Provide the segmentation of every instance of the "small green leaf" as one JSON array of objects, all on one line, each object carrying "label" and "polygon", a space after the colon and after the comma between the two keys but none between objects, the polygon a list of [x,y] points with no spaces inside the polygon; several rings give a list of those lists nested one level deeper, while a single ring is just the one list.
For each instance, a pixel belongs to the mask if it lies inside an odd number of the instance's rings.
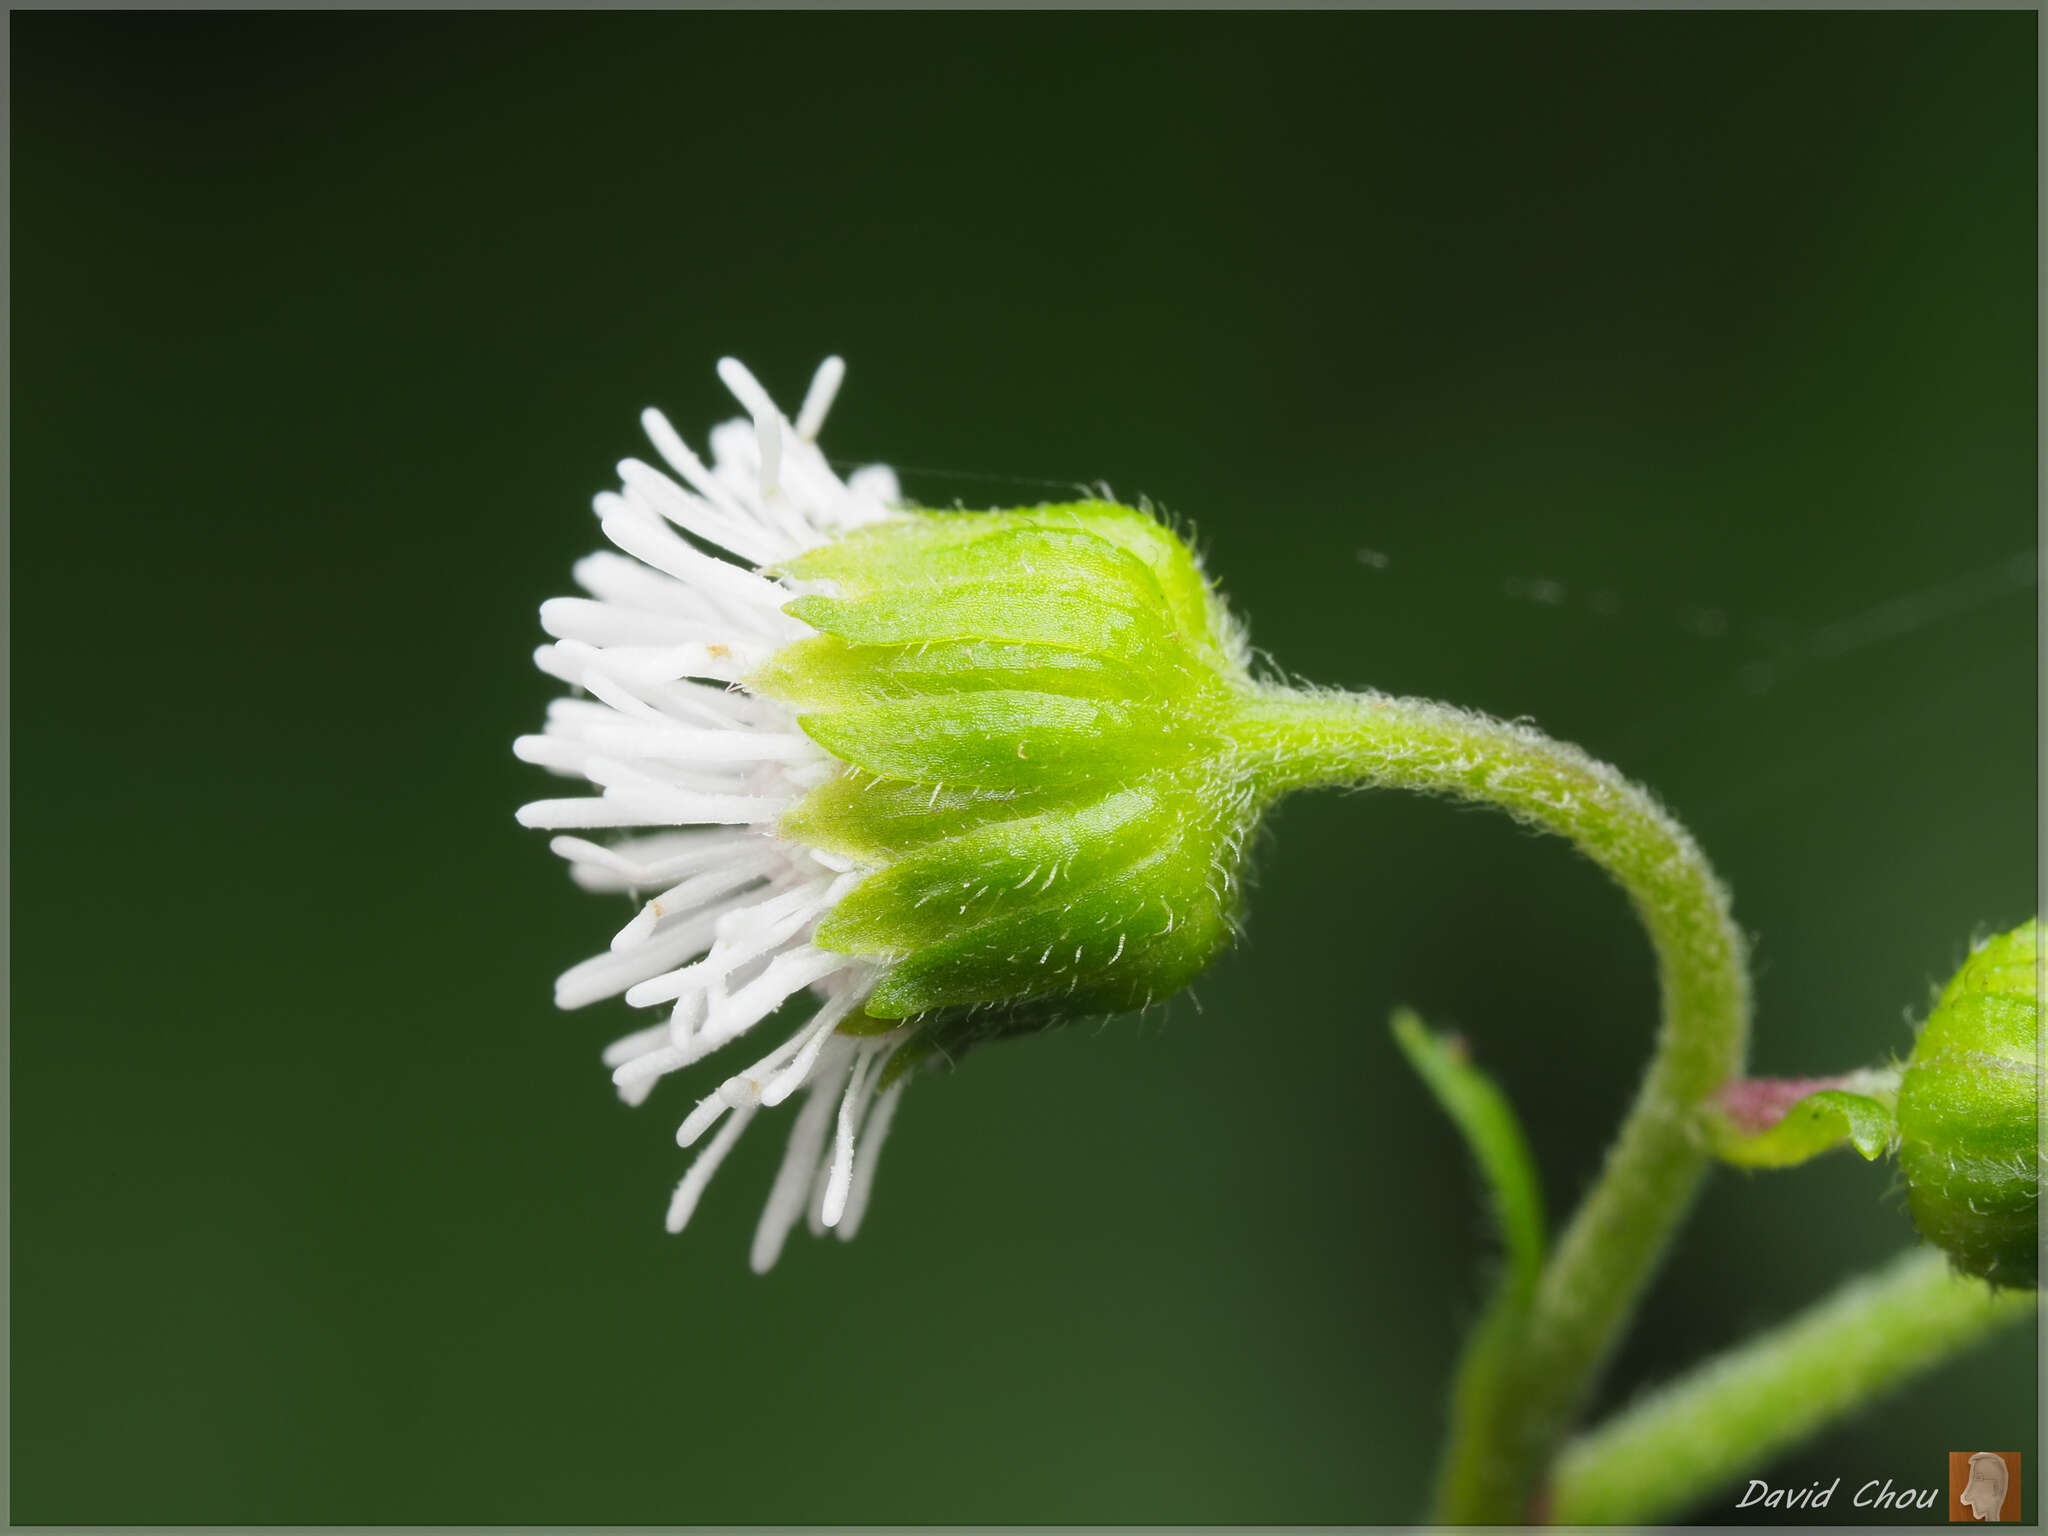
[{"label": "small green leaf", "polygon": [[874,873],[844,899],[817,932],[821,947],[855,953],[906,953],[922,945],[944,941],[1000,913],[1009,919],[1041,907],[1067,908],[1168,841],[1176,830],[1175,806],[1145,786],[1113,793],[1093,804],[1058,809],[997,822],[959,834]]},{"label": "small green leaf", "polygon": [[1180,746],[1180,741],[1146,718],[1139,707],[1022,690],[989,690],[924,699],[892,700],[799,717],[802,730],[840,760],[885,777],[992,790],[1032,791],[1114,779],[1137,763],[1149,768]]},{"label": "small green leaf", "polygon": [[1090,803],[1087,786],[1056,791],[981,790],[968,786],[943,786],[888,779],[851,768],[812,792],[781,819],[780,832],[792,839],[872,864],[884,865],[926,846],[991,823],[1031,815],[1056,806]]},{"label": "small green leaf", "polygon": [[1746,1128],[1724,1111],[1712,1113],[1708,1121],[1715,1156],[1732,1165],[1751,1168],[1778,1168],[1795,1166],[1847,1142],[1868,1161],[1879,1157],[1891,1143],[1894,1124],[1892,1111],[1879,1099],[1839,1089],[1828,1089],[1808,1095],[1794,1103],[1776,1123],[1761,1129]]},{"label": "small green leaf", "polygon": [[1545,1223],[1540,1187],[1523,1133],[1508,1101],[1492,1081],[1472,1065],[1463,1043],[1454,1035],[1434,1033],[1409,1009],[1396,1010],[1390,1023],[1396,1040],[1411,1064],[1464,1137],[1490,1195],[1511,1266],[1502,1291],[1524,1299],[1533,1294],[1545,1258]]},{"label": "small green leaf", "polygon": [[[1545,1226],[1540,1187],[1525,1139],[1511,1106],[1495,1084],[1471,1064],[1467,1050],[1457,1036],[1433,1033],[1414,1012],[1400,1008],[1391,1019],[1392,1032],[1405,1055],[1464,1138],[1489,1193],[1509,1260],[1462,1349],[1453,1388],[1453,1420],[1468,1421],[1497,1395],[1522,1345],[1545,1257]],[[1439,1470],[1437,1503],[1443,1505],[1450,1489],[1469,1483],[1475,1471],[1456,1441],[1450,1457]]]},{"label": "small green leaf", "polygon": [[876,1017],[907,1018],[935,1009],[968,1006],[995,997],[1021,1002],[1058,997],[1069,1017],[1140,1009],[1175,992],[1201,969],[1227,939],[1235,909],[1234,895],[1207,879],[1213,848],[1227,830],[1208,830],[1170,841],[1116,876],[1071,893],[1057,905],[1004,910],[949,937],[922,945],[891,967],[865,1006]]},{"label": "small green leaf", "polygon": [[1020,689],[1106,700],[1126,699],[1133,692],[1131,667],[1120,660],[1051,647],[989,641],[887,646],[852,646],[834,636],[821,634],[787,645],[747,681],[750,688],[798,707],[839,708],[866,702],[877,696],[922,697],[992,689]]},{"label": "small green leaf", "polygon": [[822,632],[859,646],[886,646],[964,641],[991,641],[1044,646],[1098,655],[1136,657],[1146,647],[1164,643],[1169,631],[1155,618],[1159,600],[1155,595],[1149,607],[1134,599],[1123,602],[1108,600],[1125,595],[1072,588],[1049,588],[1032,576],[932,589],[893,589],[867,597],[848,599],[814,595],[799,597],[785,605],[785,612]]},{"label": "small green leaf", "polygon": [[[798,555],[781,565],[782,572],[803,581],[830,580],[845,596],[864,596],[894,588],[927,587],[974,579],[1001,564],[1002,541],[1021,535],[1029,538],[1047,529],[1046,514],[1066,514],[1065,506],[1000,512],[922,512],[872,525]],[[1071,532],[1073,520],[1061,515],[1061,524]]]},{"label": "small green leaf", "polygon": [[[1151,602],[1161,599],[1173,625],[1186,637],[1221,655],[1229,649],[1229,627],[1221,605],[1184,542],[1151,516],[1110,502],[1088,501],[1001,512],[959,513],[925,512],[858,531],[789,561],[782,570],[802,580],[832,580],[846,597],[860,597],[898,587],[928,587],[935,583],[980,579],[976,566],[1002,574],[998,562],[1021,547],[1043,580],[1064,562],[1038,562],[1027,547],[990,542],[1006,535],[1044,536],[1048,531],[1091,536],[1141,564],[1157,587]],[[1081,585],[1095,591],[1129,582],[1128,574],[1090,569]]]}]

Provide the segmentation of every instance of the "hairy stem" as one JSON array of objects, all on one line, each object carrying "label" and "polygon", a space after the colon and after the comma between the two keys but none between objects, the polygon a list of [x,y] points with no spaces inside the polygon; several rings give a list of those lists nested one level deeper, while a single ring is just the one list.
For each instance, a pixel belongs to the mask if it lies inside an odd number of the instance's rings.
[{"label": "hairy stem", "polygon": [[1938,1250],[1911,1250],[1871,1275],[1858,1278],[1780,1328],[1752,1339],[1663,1388],[1569,1446],[1558,1463],[1552,1499],[1552,1517],[1564,1523],[1652,1523],[1683,1515],[1703,1496],[1756,1471],[1830,1420],[1857,1408],[1998,1329],[2034,1315],[2037,1297],[2031,1290],[1994,1292],[1983,1282],[1953,1275]]},{"label": "hairy stem", "polygon": [[1553,1249],[1515,1348],[1494,1340],[1491,1368],[1460,1386],[1437,1519],[1466,1522],[1522,1520],[1699,1183],[1707,1158],[1695,1115],[1706,1097],[1741,1068],[1747,1039],[1748,999],[1744,944],[1730,917],[1727,898],[1691,837],[1643,790],[1606,765],[1532,730],[1417,699],[1272,690],[1248,702],[1233,731],[1257,778],[1275,793],[1319,786],[1381,786],[1448,795],[1497,807],[1528,825],[1563,836],[1612,876],[1628,895],[1655,950],[1663,1012],[1653,1060],[1598,1179]]}]

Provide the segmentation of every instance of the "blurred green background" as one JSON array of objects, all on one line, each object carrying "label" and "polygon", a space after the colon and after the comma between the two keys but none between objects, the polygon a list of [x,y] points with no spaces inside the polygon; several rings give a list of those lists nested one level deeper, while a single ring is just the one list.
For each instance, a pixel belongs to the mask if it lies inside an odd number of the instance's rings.
[{"label": "blurred green background", "polygon": [[[1244,945],[1168,1012],[990,1050],[909,1095],[860,1241],[794,1247],[765,1280],[744,1259],[781,1136],[749,1137],[682,1241],[661,1231],[690,1083],[624,1110],[596,1059],[630,1011],[554,1012],[550,978],[604,942],[626,911],[582,895],[511,810],[551,782],[510,755],[552,691],[529,663],[538,606],[597,537],[587,508],[657,402],[692,436],[733,412],[711,368],[729,350],[791,402],[827,350],[852,364],[825,446],[848,463],[888,459],[927,503],[1022,504],[1098,479],[1191,518],[1258,644],[1294,673],[1530,717],[1657,787],[1715,857],[1757,946],[1759,1071],[1836,1070],[1894,1053],[1973,932],[2018,923],[2035,895],[2035,18],[2031,15],[13,17],[13,1518],[18,1521],[1381,1521],[1421,1513],[1457,1339],[1480,1299],[1489,1243],[1461,1151],[1386,1037],[1395,1003],[1464,1029],[1523,1111],[1558,1211],[1584,1187],[1644,1059],[1655,1000],[1645,943],[1594,869],[1493,816],[1381,795],[1299,799],[1273,820]],[[1603,1396],[1610,1406],[1913,1241],[1888,1169],[1841,1157],[1793,1174],[1714,1177]],[[2011,1333],[1757,1476],[1935,1485],[1951,1448],[2035,1444],[2034,1340]]]}]

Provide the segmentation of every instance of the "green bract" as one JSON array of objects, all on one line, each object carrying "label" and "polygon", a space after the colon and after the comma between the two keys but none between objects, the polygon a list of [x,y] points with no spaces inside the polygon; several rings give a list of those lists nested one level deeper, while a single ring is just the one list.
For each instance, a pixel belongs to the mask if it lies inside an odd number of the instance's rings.
[{"label": "green bract", "polygon": [[[1850,1145],[1867,1160],[1874,1160],[1889,1148],[1894,1129],[1894,1114],[1883,1097],[1836,1088],[1811,1093],[1792,1103],[1775,1122],[1758,1127],[1746,1123],[1711,1105],[1705,1121],[1714,1155],[1736,1166],[1760,1169],[1793,1167],[1843,1145]],[[1846,1081],[1883,1077],[1879,1072],[1852,1074]]]},{"label": "green bract", "polygon": [[818,946],[887,963],[865,1014],[885,1021],[932,1015],[925,1045],[951,1053],[976,1039],[1069,1016],[1140,1008],[1181,988],[1223,947],[1236,920],[1238,864],[1261,797],[1233,751],[1228,727],[1250,686],[1240,634],[1184,543],[1146,512],[1098,501],[992,513],[916,513],[866,527],[787,563],[780,574],[815,588],[785,608],[820,633],[781,649],[747,685],[792,707],[808,735],[847,766],[783,817],[784,834],[873,868],[817,931]]},{"label": "green bract", "polygon": [[1958,1269],[2001,1285],[2029,1287],[2037,1283],[2037,1197],[2039,1182],[2037,1043],[2039,1024],[2038,923],[2032,921],[1979,947],[1944,989],[1909,1058],[1896,1107],[1901,1157],[1911,1213],[1922,1236],[1948,1253]]}]

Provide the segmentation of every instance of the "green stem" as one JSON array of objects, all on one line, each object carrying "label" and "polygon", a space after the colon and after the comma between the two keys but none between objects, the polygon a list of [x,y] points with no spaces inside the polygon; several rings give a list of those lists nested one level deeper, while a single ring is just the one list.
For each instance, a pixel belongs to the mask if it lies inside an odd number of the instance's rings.
[{"label": "green stem", "polygon": [[2037,1299],[2033,1290],[1993,1292],[1981,1282],[1953,1275],[1939,1250],[1917,1249],[1850,1283],[1785,1325],[1746,1343],[1678,1380],[1570,1445],[1558,1463],[1552,1503],[1552,1518],[1565,1523],[1653,1523],[1685,1514],[1703,1496],[1759,1471],[1808,1434],[1997,1330],[2033,1315]]},{"label": "green stem", "polygon": [[1693,840],[1647,793],[1607,766],[1534,730],[1416,699],[1271,690],[1248,700],[1232,730],[1255,776],[1273,793],[1319,786],[1385,786],[1443,794],[1495,806],[1527,824],[1567,838],[1622,885],[1649,934],[1658,965],[1663,1014],[1653,1060],[1597,1181],[1553,1251],[1529,1310],[1520,1346],[1458,1393],[1438,1520],[1521,1521],[1696,1189],[1707,1160],[1695,1113],[1710,1093],[1741,1069],[1747,1038],[1748,1002],[1744,944],[1730,917],[1727,898]]}]

